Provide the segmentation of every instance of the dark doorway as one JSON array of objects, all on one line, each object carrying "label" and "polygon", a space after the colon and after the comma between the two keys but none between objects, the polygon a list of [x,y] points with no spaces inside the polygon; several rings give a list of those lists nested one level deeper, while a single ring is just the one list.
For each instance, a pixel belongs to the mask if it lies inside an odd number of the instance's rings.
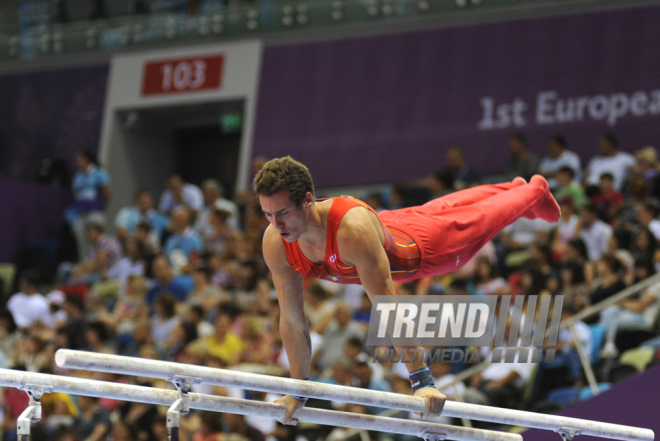
[{"label": "dark doorway", "polygon": [[219,124],[210,126],[192,127],[180,127],[174,129],[175,172],[181,175],[184,181],[199,185],[207,178],[213,178],[221,182],[225,189],[225,197],[232,197],[233,189],[237,176],[239,151],[240,147],[241,133],[224,134]]}]

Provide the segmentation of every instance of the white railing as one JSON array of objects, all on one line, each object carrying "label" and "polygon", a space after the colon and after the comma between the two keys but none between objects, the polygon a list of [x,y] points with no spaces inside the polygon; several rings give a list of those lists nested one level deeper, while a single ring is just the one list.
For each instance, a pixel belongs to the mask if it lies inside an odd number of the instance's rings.
[{"label": "white railing", "polygon": [[[281,419],[285,416],[286,410],[284,406],[279,404],[192,393],[186,391],[196,379],[175,376],[170,379],[177,385],[178,391],[114,383],[70,377],[33,373],[4,369],[0,369],[0,386],[18,388],[26,391],[30,397],[30,404],[24,413],[19,417],[18,428],[20,441],[29,441],[30,422],[39,420],[41,416],[39,400],[43,393],[60,392],[71,394],[171,406],[167,414],[168,438],[172,441],[178,441],[179,415],[193,409],[276,418]],[[449,439],[471,441],[522,441],[522,437],[516,434],[451,426],[421,421],[407,420],[311,408],[302,408],[295,414],[298,421],[324,424],[328,425],[419,436],[426,439],[439,440]]]},{"label": "white railing", "polygon": [[[425,412],[425,399],[418,397],[370,390],[262,375],[169,362],[62,349],[55,354],[55,362],[61,367],[165,379],[171,381],[176,377],[186,377],[202,383],[301,396],[380,407],[418,412]],[[634,441],[649,441],[654,439],[653,430],[559,416],[533,413],[524,411],[476,405],[452,401],[447,401],[442,412],[444,416],[463,418],[556,431],[570,438],[575,435],[582,434],[614,439]]]},{"label": "white railing", "polygon": [[[599,392],[598,386],[594,372],[583,344],[576,334],[575,324],[600,312],[607,307],[615,304],[635,294],[647,289],[660,282],[660,272],[628,287],[594,305],[591,305],[577,313],[572,317],[560,323],[560,331],[567,328],[571,331],[585,376],[593,394],[598,396]],[[461,382],[485,370],[488,366],[493,363],[489,360],[485,360],[480,363],[470,367],[456,374],[454,380],[446,386],[449,386]]]}]

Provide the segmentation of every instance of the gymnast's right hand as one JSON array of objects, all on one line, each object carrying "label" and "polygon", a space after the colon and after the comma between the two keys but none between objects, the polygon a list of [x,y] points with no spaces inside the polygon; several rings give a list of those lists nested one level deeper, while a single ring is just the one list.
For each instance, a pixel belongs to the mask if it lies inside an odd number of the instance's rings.
[{"label": "gymnast's right hand", "polygon": [[285,425],[297,425],[299,421],[294,415],[297,409],[302,408],[306,403],[288,395],[280,399],[274,401],[274,403],[283,404],[286,408],[287,411],[285,417],[281,420],[277,420],[281,423]]}]

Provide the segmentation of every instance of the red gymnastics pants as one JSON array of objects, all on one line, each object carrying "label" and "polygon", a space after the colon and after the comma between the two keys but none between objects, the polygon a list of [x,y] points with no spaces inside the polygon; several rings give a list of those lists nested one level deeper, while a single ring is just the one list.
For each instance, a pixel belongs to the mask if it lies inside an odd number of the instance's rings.
[{"label": "red gymnastics pants", "polygon": [[460,191],[433,200],[423,205],[391,211],[384,211],[378,214],[385,226],[394,228],[406,232],[417,244],[420,251],[420,265],[418,271],[407,280],[413,280],[423,277],[451,273],[466,263],[490,240],[505,227],[523,216],[531,219],[540,218],[550,222],[556,222],[560,216],[560,208],[550,193],[547,183],[543,177],[537,175],[532,178],[528,185],[520,177],[509,183],[490,185],[484,185]]}]

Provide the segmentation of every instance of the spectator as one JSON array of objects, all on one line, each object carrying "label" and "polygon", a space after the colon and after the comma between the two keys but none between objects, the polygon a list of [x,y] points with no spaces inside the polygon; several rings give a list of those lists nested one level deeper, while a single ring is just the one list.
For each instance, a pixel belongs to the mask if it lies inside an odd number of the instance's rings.
[{"label": "spectator", "polygon": [[224,255],[227,251],[228,246],[231,240],[235,240],[235,232],[227,223],[230,212],[224,209],[214,208],[209,214],[209,224],[212,234],[204,238],[205,244],[205,250],[220,255]]},{"label": "spectator", "polygon": [[528,261],[520,271],[520,277],[517,288],[514,286],[514,292],[518,295],[525,296],[536,295],[540,296],[549,294],[549,292],[546,288],[546,278],[537,264],[532,261]]},{"label": "spectator", "polygon": [[66,334],[68,338],[67,339],[70,345],[69,349],[82,349],[86,347],[86,342],[84,337],[85,323],[83,316],[83,308],[81,300],[79,298],[72,296],[67,296],[64,301],[62,307],[67,316],[67,321],[58,331],[58,333]]},{"label": "spectator", "polygon": [[[558,268],[554,265],[552,253],[552,250],[549,244],[538,242],[532,245],[530,249],[530,262],[534,264],[540,271],[547,282],[551,280],[558,280]],[[545,288],[550,289],[547,284]]]},{"label": "spectator", "polygon": [[510,155],[510,160],[506,170],[506,174],[509,180],[519,176],[529,181],[533,175],[538,172],[540,160],[536,154],[529,151],[526,137],[520,133],[515,133],[509,136],[508,144]]},{"label": "spectator", "polygon": [[451,193],[453,191],[454,185],[453,178],[449,172],[444,171],[440,171],[433,174],[427,179],[426,185],[430,193],[430,199],[433,199],[441,197]]},{"label": "spectator", "polygon": [[50,314],[50,306],[48,300],[38,292],[39,274],[32,270],[28,270],[23,273],[19,280],[19,288],[21,291],[11,296],[8,301],[7,308],[12,314],[13,320],[18,327],[22,329],[29,328],[41,322],[45,324],[49,322]]},{"label": "spectator", "polygon": [[232,297],[235,301],[238,307],[246,311],[255,312],[262,312],[268,308],[268,303],[270,299],[270,285],[259,277],[258,264],[253,260],[249,260],[241,259],[238,264],[232,276],[232,281],[233,289],[231,292]]},{"label": "spectator", "polygon": [[446,161],[447,165],[441,173],[451,176],[451,180],[454,185],[449,189],[460,190],[477,185],[482,182],[482,175],[477,169],[467,163],[465,152],[462,146],[454,145],[448,148],[446,152]]},{"label": "spectator", "polygon": [[112,282],[112,286],[109,288],[114,296],[124,297],[125,293],[125,287],[128,277],[133,276],[144,276],[146,267],[144,244],[130,237],[126,243],[126,257],[123,258],[109,269],[106,274],[107,279]]},{"label": "spectator", "polygon": [[541,219],[535,219],[531,220],[523,217],[504,228],[500,234],[500,247],[498,251],[500,259],[499,260],[504,263],[504,268],[514,268],[518,267],[529,258],[529,249],[534,242],[547,242],[549,239],[549,234],[552,228],[552,224],[547,223]]},{"label": "spectator", "polygon": [[118,213],[115,219],[115,224],[119,239],[125,242],[131,237],[135,235],[137,225],[141,223],[146,223],[159,239],[166,229],[168,222],[168,218],[157,211],[153,208],[153,196],[148,190],[142,189],[136,192],[134,206],[122,208]]},{"label": "spectator", "polygon": [[39,337],[33,334],[28,334],[23,340],[17,360],[17,364],[24,366],[26,371],[31,372],[40,372],[43,368],[47,367],[50,361],[48,355],[45,351],[45,344]]},{"label": "spectator", "polygon": [[653,263],[656,258],[656,252],[658,248],[658,242],[649,228],[641,226],[639,226],[633,231],[630,249],[633,258],[636,262],[641,261],[648,262],[651,266],[649,269],[650,272],[655,272],[653,269]]},{"label": "spectator", "polygon": [[618,190],[622,189],[631,169],[635,163],[634,157],[628,153],[619,151],[619,142],[615,135],[607,133],[601,136],[600,141],[600,153],[592,158],[589,162],[586,171],[586,185],[595,187],[598,186],[600,177],[603,173],[610,172],[614,178],[614,189]]},{"label": "spectator", "polygon": [[[379,380],[374,378],[372,369],[369,362],[362,360],[354,364],[353,369],[353,374],[356,380],[356,386],[360,388],[385,392],[391,392],[391,388],[388,382],[384,380]],[[374,414],[380,413],[386,410],[386,409],[375,407],[368,407],[369,413]]]},{"label": "spectator", "polygon": [[211,271],[208,267],[200,266],[193,271],[193,289],[188,297],[187,303],[189,306],[198,305],[202,306],[204,314],[208,314],[216,310],[222,301],[227,300],[227,294],[223,294],[218,288],[210,283]]},{"label": "spectator", "polygon": [[382,194],[377,192],[369,194],[365,200],[365,201],[372,209],[378,213],[386,209],[384,205],[384,200]]},{"label": "spectator", "polygon": [[231,229],[236,230],[240,230],[240,214],[237,205],[233,202],[223,197],[224,190],[221,184],[216,179],[208,179],[202,182],[202,188],[204,201],[204,205],[196,217],[195,228],[205,239],[211,237],[215,233],[214,229],[210,223],[209,217],[211,212],[215,210],[223,210],[229,212],[226,222]]},{"label": "spectator", "polygon": [[21,339],[21,333],[14,321],[11,313],[6,310],[0,310],[0,351],[7,359],[8,364],[14,364],[18,346]]},{"label": "spectator", "polygon": [[173,264],[176,273],[189,271],[203,251],[203,241],[201,237],[190,225],[190,211],[185,207],[176,207],[172,212],[172,223],[173,233],[166,241],[163,250],[165,254]]},{"label": "spectator", "polygon": [[180,321],[179,317],[175,313],[176,303],[172,295],[167,294],[163,294],[156,299],[155,312],[151,319],[151,323],[152,341],[158,351],[163,354],[167,352],[166,347],[166,343],[172,334],[174,329],[178,325]]},{"label": "spectator", "polygon": [[89,441],[102,441],[110,431],[111,427],[111,423],[108,410],[98,404],[98,398],[83,396],[78,396],[78,402],[81,412],[75,419],[72,428],[80,440]]},{"label": "spectator", "polygon": [[167,188],[162,194],[158,206],[158,210],[163,214],[169,216],[174,208],[181,206],[187,207],[194,216],[198,211],[202,209],[204,200],[202,192],[197,186],[189,183],[185,183],[179,175],[173,174],[167,181]]},{"label": "spectator", "polygon": [[596,273],[600,280],[598,284],[589,295],[590,304],[594,305],[619,292],[625,288],[625,284],[622,280],[622,274],[623,266],[619,259],[611,253],[606,253],[596,261]]},{"label": "spectator", "polygon": [[46,298],[49,304],[49,316],[48,321],[43,323],[50,329],[53,330],[65,323],[67,318],[66,314],[62,308],[66,296],[63,292],[58,290],[54,290],[47,295]]},{"label": "spectator", "polygon": [[253,234],[262,237],[269,225],[269,222],[262,212],[261,207],[258,203],[250,203],[245,206],[244,213],[243,231],[247,234]]},{"label": "spectator", "polygon": [[[605,327],[606,333],[606,337],[604,346],[601,352],[601,356],[607,358],[613,358],[619,355],[619,351],[615,344],[615,339],[618,331],[627,329],[633,326],[640,325],[652,327],[657,319],[657,305],[660,298],[660,288],[657,284],[650,287],[646,292],[631,296],[613,305],[607,307],[601,312],[600,319],[600,323]],[[637,265],[642,274],[638,274],[637,281],[641,280],[649,276],[648,264]]]},{"label": "spectator", "polygon": [[352,315],[352,319],[362,326],[366,335],[370,321],[372,303],[366,291],[362,294],[360,303],[354,310]]},{"label": "spectator", "polygon": [[79,259],[88,254],[90,249],[85,239],[86,226],[89,219],[93,217],[104,222],[105,218],[104,212],[105,206],[110,197],[110,178],[106,171],[99,166],[95,156],[90,151],[79,151],[76,156],[76,164],[78,171],[74,174],[72,186],[74,197],[74,205],[65,211],[65,218],[72,228],[77,242]]},{"label": "spectator", "polygon": [[220,358],[225,363],[229,366],[233,366],[239,362],[244,349],[244,345],[241,339],[234,333],[230,330],[233,324],[232,316],[225,310],[221,307],[216,318],[214,323],[215,335],[206,337],[204,341],[208,349],[208,353],[212,356]]},{"label": "spectator", "polygon": [[224,413],[222,416],[225,426],[226,425],[228,432],[241,436],[250,441],[265,441],[265,437],[264,434],[254,427],[247,424],[243,415],[228,413]]},{"label": "spectator", "polygon": [[611,173],[607,172],[600,176],[599,192],[592,197],[592,202],[599,208],[602,219],[606,222],[611,224],[616,217],[619,209],[624,205],[624,198],[622,194],[614,188],[614,177]]},{"label": "spectator", "polygon": [[580,235],[586,245],[589,260],[596,261],[606,252],[608,242],[613,233],[612,227],[599,219],[599,208],[594,204],[588,204],[582,211],[581,221],[582,227]]},{"label": "spectator", "polygon": [[263,318],[257,315],[251,314],[243,318],[241,337],[244,345],[243,353],[241,358],[241,362],[248,363],[267,364],[271,354],[272,342],[270,333],[266,332]]},{"label": "spectator", "polygon": [[501,295],[510,293],[509,286],[505,279],[496,275],[496,268],[488,257],[482,257],[478,259],[477,268],[475,275],[477,292],[489,295]]},{"label": "spectator", "polygon": [[223,439],[223,433],[222,420],[215,412],[207,411],[202,411],[200,414],[200,430],[192,437],[193,441],[214,441]]},{"label": "spectator", "polygon": [[[346,386],[354,386],[353,379],[352,363],[347,359],[342,357],[333,364],[330,377],[326,378],[320,378],[319,381],[330,384]],[[337,402],[333,402],[333,408],[337,408],[341,406],[341,403]]]},{"label": "spectator", "polygon": [[[54,431],[53,436],[53,441],[80,441],[80,439],[72,428],[61,425],[58,429]],[[33,436],[35,435],[30,434]]]},{"label": "spectator", "polygon": [[564,305],[571,305],[577,312],[588,304],[588,292],[585,280],[585,268],[579,261],[572,260],[561,263],[560,274],[561,289],[558,294],[565,296]]},{"label": "spectator", "polygon": [[654,239],[656,241],[660,239],[660,220],[657,219],[659,209],[656,203],[647,200],[646,202],[637,204],[637,215],[639,224],[648,229],[653,233]]},{"label": "spectator", "polygon": [[548,140],[548,156],[542,158],[539,167],[539,173],[543,175],[547,180],[550,187],[553,192],[557,186],[556,177],[556,172],[563,167],[569,167],[573,172],[575,177],[579,176],[581,169],[581,162],[579,156],[574,152],[567,149],[568,144],[564,136],[558,134],[551,136]]},{"label": "spectator", "polygon": [[145,260],[150,263],[154,256],[161,251],[161,241],[159,236],[154,232],[149,224],[144,222],[141,222],[136,225],[135,235],[133,236],[134,240],[141,243],[143,247]]},{"label": "spectator", "polygon": [[332,296],[330,292],[325,289],[322,285],[316,282],[309,285],[304,292],[305,301],[304,302],[305,314],[308,320],[310,329],[315,329],[318,323],[319,323],[323,320],[329,321],[334,313],[335,309],[334,304],[329,300]]},{"label": "spectator", "polygon": [[558,201],[569,196],[571,198],[575,207],[579,211],[588,201],[588,199],[584,192],[583,188],[579,184],[575,183],[575,172],[570,167],[564,166],[558,169],[555,174],[555,179],[557,186],[553,194]]},{"label": "spectator", "polygon": [[113,355],[116,351],[114,346],[114,342],[106,325],[101,321],[93,321],[95,322],[88,323],[85,328],[85,339],[87,343],[87,350],[94,352],[109,353]]},{"label": "spectator", "polygon": [[551,246],[554,255],[559,261],[564,254],[569,241],[578,235],[580,227],[579,217],[575,212],[574,204],[572,198],[568,197],[563,197],[559,202],[561,213],[560,219],[556,224],[553,234],[553,238]]},{"label": "spectator", "polygon": [[568,244],[567,244],[565,253],[562,257],[562,262],[574,261],[583,264],[588,261],[588,255],[587,246],[584,240],[580,237],[576,237],[576,238],[569,240]]},{"label": "spectator", "polygon": [[607,253],[612,253],[622,263],[622,279],[626,285],[633,283],[635,274],[635,260],[627,245],[631,243],[631,239],[630,230],[623,228],[618,228],[613,231],[613,233],[608,243]]},{"label": "spectator", "polygon": [[362,328],[357,322],[351,320],[351,311],[349,307],[346,303],[341,302],[336,305],[334,319],[325,328],[321,329],[317,328],[317,332],[322,333],[324,340],[323,347],[317,352],[313,358],[312,363],[316,365],[320,371],[331,368],[335,361],[342,357],[345,343],[352,338],[356,337],[362,339],[366,336]]},{"label": "spectator", "polygon": [[193,305],[188,312],[187,316],[190,322],[194,324],[196,328],[197,333],[200,338],[204,338],[213,335],[215,332],[213,325],[204,319],[205,314],[201,305]]},{"label": "spectator", "polygon": [[389,197],[389,201],[388,205],[390,210],[400,209],[409,206],[408,199],[408,191],[404,186],[400,185],[395,185],[390,192]]},{"label": "spectator", "polygon": [[128,335],[133,333],[134,324],[138,321],[148,318],[149,309],[145,301],[145,294],[147,291],[147,284],[144,278],[138,275],[130,275],[127,279],[125,289],[125,295],[121,297],[115,305],[112,314],[106,313],[100,315],[99,319],[103,321],[114,331],[116,335],[123,336]]},{"label": "spectator", "polygon": [[121,419],[117,419],[112,426],[112,431],[109,439],[112,441],[136,441],[135,435],[135,428],[130,425],[125,421]]},{"label": "spectator", "polygon": [[[367,359],[367,355],[364,351],[364,343],[362,339],[356,338],[351,338],[345,343],[344,350],[344,358],[352,363],[356,363],[360,361]],[[379,366],[379,372],[374,377],[378,379],[383,379],[382,367]]]},{"label": "spectator", "polygon": [[152,308],[157,297],[165,293],[172,294],[177,302],[184,302],[188,295],[188,290],[186,286],[180,278],[175,278],[171,267],[166,256],[160,256],[155,258],[152,264],[152,269],[154,277],[154,286],[147,292],[146,299],[146,303]]},{"label": "spectator", "polygon": [[642,175],[646,181],[652,197],[660,199],[660,162],[658,158],[657,150],[653,147],[648,146],[636,152],[635,156],[636,160],[636,163],[633,169],[634,172]]},{"label": "spectator", "polygon": [[[137,319],[132,328],[132,335],[129,341],[121,347],[121,355],[131,356],[136,357],[149,351],[156,352],[156,351],[152,343],[152,336],[150,323],[148,319]],[[157,352],[155,358],[159,358]]]},{"label": "spectator", "polygon": [[212,252],[207,254],[205,260],[211,274],[210,280],[212,284],[221,288],[222,289],[228,289],[231,285],[230,261],[217,253]]},{"label": "spectator", "polygon": [[523,363],[518,360],[520,352],[516,352],[514,362],[512,363],[492,363],[479,374],[477,374],[471,378],[470,383],[471,387],[478,388],[488,399],[488,405],[499,407],[517,408],[522,397],[522,391],[526,383],[530,378],[535,365],[534,363]]},{"label": "spectator", "polygon": [[105,233],[102,222],[99,218],[89,218],[86,228],[87,240],[93,247],[90,253],[85,260],[73,266],[68,262],[63,262],[58,269],[59,276],[61,283],[80,282],[90,285],[99,280],[106,277],[108,271],[117,263],[122,259],[122,250],[120,242],[113,236]]},{"label": "spectator", "polygon": [[186,354],[186,349],[188,344],[198,339],[197,329],[195,324],[187,320],[181,320],[179,319],[167,339],[161,347],[166,359],[178,362],[182,361]]}]

